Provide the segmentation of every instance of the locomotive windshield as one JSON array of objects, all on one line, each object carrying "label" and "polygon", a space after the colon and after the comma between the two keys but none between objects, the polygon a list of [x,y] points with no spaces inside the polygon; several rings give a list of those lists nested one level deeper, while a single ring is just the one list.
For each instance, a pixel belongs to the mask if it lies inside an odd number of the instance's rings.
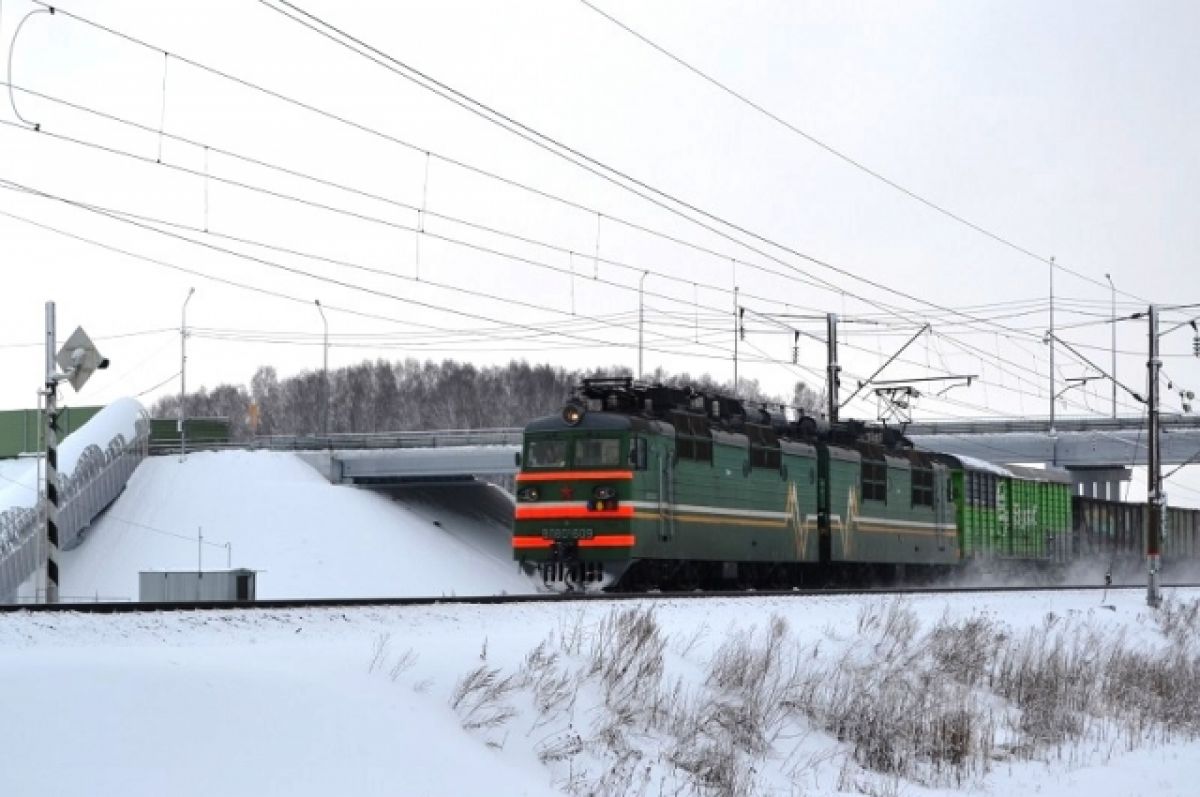
[{"label": "locomotive windshield", "polygon": [[527,466],[531,468],[561,468],[566,466],[568,446],[568,441],[559,439],[548,439],[538,440],[529,440],[527,449],[526,460]]},{"label": "locomotive windshield", "polygon": [[579,439],[575,440],[574,457],[574,466],[580,468],[613,468],[621,465],[620,448],[620,439],[604,439]]}]

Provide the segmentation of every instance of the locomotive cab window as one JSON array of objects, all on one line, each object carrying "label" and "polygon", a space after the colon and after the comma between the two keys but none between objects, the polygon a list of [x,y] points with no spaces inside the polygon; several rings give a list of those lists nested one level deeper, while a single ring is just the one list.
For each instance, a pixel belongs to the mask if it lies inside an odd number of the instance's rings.
[{"label": "locomotive cab window", "polygon": [[621,463],[621,440],[616,438],[594,438],[590,439],[576,439],[574,446],[574,467],[581,468],[610,468],[619,467]]},{"label": "locomotive cab window", "polygon": [[567,450],[567,441],[556,439],[535,439],[528,442],[525,458],[525,465],[529,468],[561,468],[566,466]]},{"label": "locomotive cab window", "polygon": [[863,458],[861,465],[862,482],[861,487],[863,500],[873,500],[886,503],[887,495],[887,468],[886,461],[881,459],[875,460]]}]

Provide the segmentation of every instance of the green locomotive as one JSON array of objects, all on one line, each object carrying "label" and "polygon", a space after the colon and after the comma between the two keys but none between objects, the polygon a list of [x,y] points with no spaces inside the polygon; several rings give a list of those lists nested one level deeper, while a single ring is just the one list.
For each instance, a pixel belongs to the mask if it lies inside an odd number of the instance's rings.
[{"label": "green locomotive", "polygon": [[895,430],[870,429],[853,422],[820,433],[812,417],[789,422],[782,413],[748,409],[738,400],[620,378],[586,380],[560,415],[533,420],[525,429],[513,533],[514,557],[529,570],[540,570],[545,580],[631,589],[749,587],[766,588],[867,579],[879,582],[947,573],[972,561],[1054,564],[1068,557],[1072,494],[1066,479],[1041,470],[1008,468],[913,450]]}]

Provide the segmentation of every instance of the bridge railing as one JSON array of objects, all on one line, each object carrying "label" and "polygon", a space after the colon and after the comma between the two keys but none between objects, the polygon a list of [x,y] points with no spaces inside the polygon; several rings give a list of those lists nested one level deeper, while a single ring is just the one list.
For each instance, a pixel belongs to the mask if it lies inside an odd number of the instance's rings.
[{"label": "bridge railing", "polygon": [[[134,439],[128,440],[121,434],[116,435],[103,450],[97,445],[88,446],[80,456],[73,471],[61,478],[59,520],[60,546],[67,550],[78,544],[80,534],[100,512],[117,498],[137,466],[147,454],[150,429],[148,421],[143,418],[136,423]],[[45,529],[45,509],[40,500],[35,507],[13,507],[0,511],[0,603],[15,600],[18,587],[31,576],[44,561]]]},{"label": "bridge railing", "polygon": [[[510,445],[520,444],[522,433],[521,428],[485,428],[481,429],[464,429],[367,433],[343,433],[324,435],[280,435],[256,436],[245,441],[229,442],[200,442],[187,444],[187,451],[254,450],[288,451],[353,450]],[[167,443],[152,443],[150,449],[151,455],[165,455],[179,452],[179,442]]]}]

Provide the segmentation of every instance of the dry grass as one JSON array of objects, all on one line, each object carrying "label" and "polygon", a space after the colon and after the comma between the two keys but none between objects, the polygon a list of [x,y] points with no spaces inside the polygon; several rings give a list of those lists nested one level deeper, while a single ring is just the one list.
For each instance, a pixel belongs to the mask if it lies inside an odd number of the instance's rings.
[{"label": "dry grass", "polygon": [[[1017,635],[996,621],[976,617],[957,621],[944,617],[925,629],[905,602],[889,601],[864,608],[849,640],[830,632],[816,644],[800,645],[780,617],[772,617],[765,628],[734,631],[701,666],[701,677],[666,678],[667,650],[694,664],[700,635],[670,640],[650,607],[615,610],[591,627],[578,614],[530,652],[513,674],[480,665],[457,683],[450,701],[466,729],[493,733],[523,722],[538,755],[565,793],[576,795],[749,795],[763,793],[763,774],[771,764],[798,783],[812,766],[831,770],[837,757],[844,757],[835,783],[840,790],[879,795],[899,794],[907,783],[944,787],[980,781],[998,761],[1054,758],[1076,762],[1145,744],[1200,737],[1200,602],[1166,604],[1156,616],[1159,645],[1135,645],[1121,633],[1107,632],[1082,619],[1047,616],[1041,626]],[[796,761],[787,749],[824,731],[838,741],[837,748]],[[385,643],[370,667],[378,670],[387,660]]]}]

